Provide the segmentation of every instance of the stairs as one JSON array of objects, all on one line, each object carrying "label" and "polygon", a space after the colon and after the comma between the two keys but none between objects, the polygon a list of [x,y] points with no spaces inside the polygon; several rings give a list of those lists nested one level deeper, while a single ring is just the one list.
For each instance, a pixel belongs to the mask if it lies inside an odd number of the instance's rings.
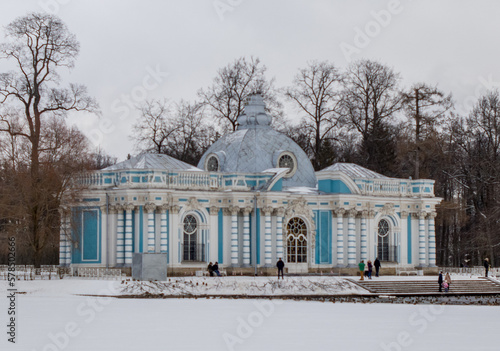
[{"label": "stairs", "polygon": [[[402,295],[425,294],[439,294],[439,288],[437,280],[429,280],[387,281],[381,280],[377,281],[375,277],[373,280],[366,280],[362,281],[354,279],[347,279],[350,281],[369,291],[374,294],[383,295]],[[457,280],[452,281],[448,294],[500,294],[500,283],[487,279]]]}]

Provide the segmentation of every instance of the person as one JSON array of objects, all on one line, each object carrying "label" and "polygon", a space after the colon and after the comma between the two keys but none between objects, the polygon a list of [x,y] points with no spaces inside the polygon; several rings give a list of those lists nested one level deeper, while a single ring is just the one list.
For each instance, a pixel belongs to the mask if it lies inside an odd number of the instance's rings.
[{"label": "person", "polygon": [[364,260],[361,260],[361,261],[358,265],[360,273],[360,280],[364,280],[364,273],[365,265]]},{"label": "person", "polygon": [[215,262],[215,263],[212,267],[213,272],[218,276],[220,277],[221,275],[218,269],[218,262]]},{"label": "person", "polygon": [[367,263],[368,269],[368,278],[371,279],[372,279],[371,275],[372,275],[373,266],[371,261],[369,259]]},{"label": "person", "polygon": [[284,278],[284,267],[285,265],[281,258],[280,257],[276,265],[278,269],[278,281],[281,273],[282,281]]},{"label": "person", "polygon": [[447,272],[444,279],[447,284],[447,289],[445,289],[445,292],[448,292],[449,289],[451,289],[451,282],[452,282],[450,274]]},{"label": "person", "polygon": [[483,264],[483,265],[485,269],[485,277],[488,277],[488,272],[491,266],[489,260],[489,258],[485,258]]},{"label": "person", "polygon": [[213,276],[214,274],[212,262],[211,261],[208,265],[207,269],[209,273],[210,276]]},{"label": "person", "polygon": [[448,292],[449,286],[447,282],[445,280],[442,285],[443,285],[444,291],[446,293]]},{"label": "person", "polygon": [[442,273],[444,272],[440,271],[438,279],[439,288],[439,292],[442,292],[443,277]]},{"label": "person", "polygon": [[376,277],[379,277],[379,272],[381,265],[379,260],[378,258],[378,256],[374,262],[374,264],[376,272]]}]

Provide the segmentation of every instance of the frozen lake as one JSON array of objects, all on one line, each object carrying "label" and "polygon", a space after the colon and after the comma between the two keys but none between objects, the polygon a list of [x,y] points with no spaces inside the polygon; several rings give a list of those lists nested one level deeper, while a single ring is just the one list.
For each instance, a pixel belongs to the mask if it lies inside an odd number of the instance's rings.
[{"label": "frozen lake", "polygon": [[[50,297],[46,296],[19,296],[18,301],[18,342],[14,345],[8,344],[4,333],[0,345],[2,350],[162,350],[369,350],[499,350],[498,338],[500,306],[454,306],[330,303],[293,301],[198,299],[124,299],[69,296]],[[2,311],[6,311],[6,303],[2,300]]]}]

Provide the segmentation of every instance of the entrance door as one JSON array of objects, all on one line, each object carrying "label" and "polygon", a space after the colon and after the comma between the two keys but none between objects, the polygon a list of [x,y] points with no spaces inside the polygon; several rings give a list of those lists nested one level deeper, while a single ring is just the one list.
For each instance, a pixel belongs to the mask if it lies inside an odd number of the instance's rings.
[{"label": "entrance door", "polygon": [[287,224],[287,261],[288,273],[308,273],[308,265],[307,228],[306,223],[301,219],[297,217],[291,219]]}]

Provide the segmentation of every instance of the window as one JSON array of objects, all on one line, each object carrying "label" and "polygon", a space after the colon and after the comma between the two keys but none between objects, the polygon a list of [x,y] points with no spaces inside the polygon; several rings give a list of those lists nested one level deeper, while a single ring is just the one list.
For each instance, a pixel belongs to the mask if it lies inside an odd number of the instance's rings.
[{"label": "window", "polygon": [[287,263],[307,263],[307,227],[305,223],[302,219],[295,217],[290,220],[287,225]]},{"label": "window", "polygon": [[198,225],[196,217],[192,215],[188,215],[184,218],[183,225],[183,261],[196,261],[201,260],[200,254],[203,250],[197,242],[197,236]]},{"label": "window", "polygon": [[292,177],[295,173],[297,168],[297,164],[296,159],[294,154],[290,152],[284,152],[282,153],[281,153],[278,159],[277,166],[279,168],[289,168],[289,170],[286,174],[285,177],[287,178]]},{"label": "window", "polygon": [[378,233],[377,251],[378,257],[380,261],[395,261],[395,247],[390,246],[390,227],[389,222],[385,219],[381,219],[378,224],[378,230],[377,235]]},{"label": "window", "polygon": [[209,156],[207,163],[206,169],[211,172],[215,172],[219,171],[219,162],[217,157],[213,155],[211,156]]}]

